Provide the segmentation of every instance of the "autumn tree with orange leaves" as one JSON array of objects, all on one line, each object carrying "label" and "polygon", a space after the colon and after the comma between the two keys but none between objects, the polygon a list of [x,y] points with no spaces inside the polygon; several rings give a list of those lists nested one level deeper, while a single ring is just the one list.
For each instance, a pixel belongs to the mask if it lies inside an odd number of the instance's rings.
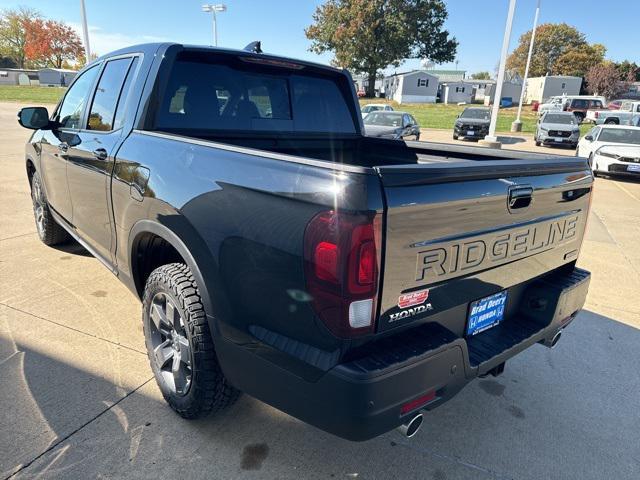
[{"label": "autumn tree with orange leaves", "polygon": [[83,47],[80,39],[75,31],[69,26],[61,22],[37,18],[25,24],[26,36],[26,41],[24,49],[26,58],[36,65],[41,66],[47,66],[57,68],[62,68],[65,63],[71,61],[78,61],[83,54]]}]

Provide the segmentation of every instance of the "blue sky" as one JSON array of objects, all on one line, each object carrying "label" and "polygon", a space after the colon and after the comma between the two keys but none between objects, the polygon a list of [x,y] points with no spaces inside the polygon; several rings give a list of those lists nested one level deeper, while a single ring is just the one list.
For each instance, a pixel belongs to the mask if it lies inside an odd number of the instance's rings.
[{"label": "blue sky", "polygon": [[[201,12],[202,0],[85,0],[90,28],[92,49],[101,54],[134,43],[164,40],[198,44],[212,44],[211,15]],[[219,45],[239,49],[254,40],[261,40],[265,51],[272,53],[327,63],[331,59],[330,55],[319,56],[308,51],[309,43],[302,30],[310,24],[312,13],[322,0],[224,0],[229,10],[219,15]],[[586,34],[588,41],[602,43],[607,47],[607,56],[616,61],[627,59],[640,63],[640,52],[637,25],[640,14],[640,0],[542,0],[541,22],[568,22]],[[482,2],[467,0],[446,0],[449,13],[447,27],[460,43],[458,51],[459,67],[471,73],[482,70],[494,71],[499,56],[509,0],[486,0]],[[20,2],[0,0],[0,9],[26,5],[38,9],[47,17],[65,21],[78,29],[80,24],[79,0],[28,0]],[[520,35],[531,28],[536,0],[518,0],[510,46],[514,48]],[[417,66],[419,61],[409,61],[397,70],[407,70]],[[453,68],[451,63],[441,68]]]}]

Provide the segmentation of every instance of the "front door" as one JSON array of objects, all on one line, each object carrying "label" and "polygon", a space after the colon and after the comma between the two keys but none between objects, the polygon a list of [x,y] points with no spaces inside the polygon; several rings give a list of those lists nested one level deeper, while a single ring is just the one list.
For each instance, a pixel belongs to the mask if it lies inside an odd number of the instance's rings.
[{"label": "front door", "polygon": [[68,152],[67,176],[73,209],[72,221],[78,233],[106,263],[113,265],[112,247],[115,235],[111,212],[110,182],[115,160],[115,151],[122,138],[124,106],[134,70],[132,66],[134,58],[129,56],[107,61],[103,68],[82,129],[78,133],[78,141]]},{"label": "front door", "polygon": [[43,181],[48,202],[52,209],[70,222],[72,218],[72,209],[71,198],[67,181],[67,167],[69,150],[78,142],[77,134],[86,104],[92,87],[100,67],[95,66],[82,73],[68,90],[63,100],[57,109],[53,119],[57,126],[51,130],[44,130],[41,142],[41,154],[40,173]]}]

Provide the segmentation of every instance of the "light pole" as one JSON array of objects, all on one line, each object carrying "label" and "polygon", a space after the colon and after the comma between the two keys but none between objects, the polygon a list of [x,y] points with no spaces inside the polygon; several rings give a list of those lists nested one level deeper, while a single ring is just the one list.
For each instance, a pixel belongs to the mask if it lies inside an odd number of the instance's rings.
[{"label": "light pole", "polygon": [[510,0],[508,13],[503,40],[497,81],[488,135],[484,139],[479,142],[483,145],[494,148],[500,148],[501,144],[497,140],[495,136],[495,131],[501,98],[505,69],[506,58],[511,34],[514,13],[516,4],[516,0]]},{"label": "light pole", "polygon": [[213,21],[213,28],[214,46],[218,46],[217,36],[218,38],[217,29],[217,20],[216,13],[226,12],[227,8],[225,4],[203,4],[202,7],[202,11],[208,13],[212,13]]},{"label": "light pole", "polygon": [[85,4],[84,0],[80,0],[81,13],[81,17],[83,30],[84,46],[86,59],[86,64],[90,63],[91,59],[91,54],[89,40],[87,21],[86,14]]},{"label": "light pole", "polygon": [[517,113],[517,119],[512,123],[511,130],[513,132],[520,132],[522,129],[522,123],[520,119],[523,104],[525,96],[526,86],[529,70],[535,39],[537,25],[540,9],[540,0],[538,0],[534,17],[533,27],[530,42],[525,70]]}]

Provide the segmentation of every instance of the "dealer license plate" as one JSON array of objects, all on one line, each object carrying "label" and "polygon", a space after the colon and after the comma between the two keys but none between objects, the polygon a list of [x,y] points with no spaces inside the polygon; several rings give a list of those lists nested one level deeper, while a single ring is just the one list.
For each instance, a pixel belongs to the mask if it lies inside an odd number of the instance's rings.
[{"label": "dealer license plate", "polygon": [[495,294],[475,301],[471,303],[469,313],[467,327],[467,335],[472,336],[487,330],[497,325],[503,320],[507,297],[507,290]]},{"label": "dealer license plate", "polygon": [[627,171],[634,172],[640,172],[640,164],[636,164],[638,165],[628,165],[627,167]]},{"label": "dealer license plate", "polygon": [[470,130],[468,131],[467,132],[467,136],[472,136],[476,133],[474,131]]}]

